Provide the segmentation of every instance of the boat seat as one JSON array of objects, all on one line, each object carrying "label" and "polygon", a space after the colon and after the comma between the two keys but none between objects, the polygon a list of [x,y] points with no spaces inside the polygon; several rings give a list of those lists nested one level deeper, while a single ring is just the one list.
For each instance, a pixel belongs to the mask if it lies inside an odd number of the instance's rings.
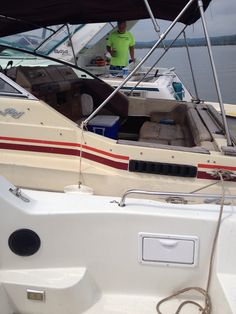
[{"label": "boat seat", "polygon": [[81,123],[92,113],[94,109],[94,105],[92,96],[86,93],[84,93],[80,95],[80,101],[79,105],[81,113],[81,117],[75,122],[79,125],[81,125]]},{"label": "boat seat", "polygon": [[[82,92],[86,93],[92,96],[94,102],[94,106],[97,107],[114,91],[114,88],[106,83],[100,80],[96,79],[83,79],[82,85]],[[128,97],[121,93],[117,93],[112,97],[106,105],[106,109],[110,111],[110,114],[116,115],[122,117],[127,117],[128,115],[129,100]]]},{"label": "boat seat", "polygon": [[186,146],[186,141],[183,139],[174,139],[170,141],[171,146],[184,146],[182,147]]},{"label": "boat seat", "polygon": [[192,133],[195,144],[196,145],[202,145],[200,144],[207,141],[211,142],[212,140],[211,134],[209,132],[202,121],[197,111],[193,108],[189,108],[186,115],[187,121],[187,123]]},{"label": "boat seat", "polygon": [[159,135],[160,129],[159,125],[157,123],[153,122],[145,121],[147,122],[144,122],[141,128],[139,133],[139,137],[145,139],[145,138],[148,139],[152,138],[157,139]]},{"label": "boat seat", "polygon": [[80,100],[82,115],[84,116],[88,116],[93,112],[94,108],[93,99],[91,95],[84,93],[82,94],[81,95]]},{"label": "boat seat", "polygon": [[139,141],[150,142],[161,144],[172,145],[179,145],[184,146],[184,135],[181,126],[178,124],[174,124],[172,125],[146,121],[142,126],[140,130],[139,137]]},{"label": "boat seat", "polygon": [[137,141],[142,142],[149,143],[158,144],[169,145],[169,141],[161,139],[155,138],[157,139],[152,138],[146,139],[148,138],[139,138],[139,140]]},{"label": "boat seat", "polygon": [[149,139],[151,138],[156,139],[170,140],[175,139],[183,139],[184,135],[180,125],[178,124],[171,125],[153,122],[145,121],[147,122],[144,122],[140,130],[140,138],[144,138]]},{"label": "boat seat", "polygon": [[176,125],[177,124],[183,125],[186,115],[186,113],[189,107],[194,108],[194,105],[190,103],[187,104],[177,103],[175,107],[170,111],[164,112],[151,112],[150,115],[150,120],[153,122],[159,122],[164,119],[169,119],[174,121]]},{"label": "boat seat", "polygon": [[197,106],[196,109],[201,118],[205,123],[207,125],[208,129],[211,133],[220,133],[221,129],[214,121],[208,111],[208,110],[203,107]]},{"label": "boat seat", "polygon": [[184,135],[181,126],[178,124],[173,125],[163,124],[160,123],[159,125],[160,127],[160,132],[159,134],[160,138],[169,140],[178,139],[183,139],[184,137]]},{"label": "boat seat", "polygon": [[209,141],[202,141],[201,143],[201,147],[203,147],[210,151],[215,151],[217,150],[213,142]]}]

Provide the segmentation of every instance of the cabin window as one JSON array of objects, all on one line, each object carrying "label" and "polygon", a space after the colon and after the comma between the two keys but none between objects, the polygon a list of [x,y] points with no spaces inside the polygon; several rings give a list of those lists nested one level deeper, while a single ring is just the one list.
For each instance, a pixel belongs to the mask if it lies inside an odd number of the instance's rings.
[{"label": "cabin window", "polygon": [[17,95],[21,94],[18,90],[6,82],[2,79],[0,77],[0,94],[3,95],[8,94],[6,95],[13,94],[17,94]]}]

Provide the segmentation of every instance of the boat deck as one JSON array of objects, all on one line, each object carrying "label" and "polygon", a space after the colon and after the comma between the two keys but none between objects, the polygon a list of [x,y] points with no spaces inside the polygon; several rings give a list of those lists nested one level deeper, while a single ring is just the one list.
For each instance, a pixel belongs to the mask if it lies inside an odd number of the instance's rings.
[{"label": "boat deck", "polygon": [[[219,126],[217,113],[214,107],[184,102],[161,100],[144,99],[133,97],[128,98],[122,94],[118,94],[109,100],[108,104],[97,114],[106,115],[114,115],[119,117],[120,121],[120,127],[117,140],[131,140],[136,142],[139,146],[142,142],[144,146],[148,143],[165,145],[171,147],[201,148],[206,151],[220,151],[216,140],[223,135],[222,128]],[[104,101],[107,96],[111,93],[113,89],[102,81],[91,79],[82,79],[77,77],[73,70],[63,66],[58,66],[50,65],[46,67],[31,67],[23,66],[10,69],[8,75],[40,99],[44,100],[48,104],[74,122],[80,123],[85,118]],[[88,95],[91,100],[89,103],[82,102],[82,94]]]}]

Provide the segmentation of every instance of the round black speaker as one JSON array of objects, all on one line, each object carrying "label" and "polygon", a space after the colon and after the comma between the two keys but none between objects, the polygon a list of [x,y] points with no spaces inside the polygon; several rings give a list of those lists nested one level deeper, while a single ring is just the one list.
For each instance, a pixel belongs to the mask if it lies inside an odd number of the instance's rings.
[{"label": "round black speaker", "polygon": [[33,231],[29,229],[20,229],[15,231],[10,235],[10,236],[8,240],[8,244],[12,252],[20,256],[30,256],[34,254],[39,250],[41,243],[41,241],[38,235]]}]

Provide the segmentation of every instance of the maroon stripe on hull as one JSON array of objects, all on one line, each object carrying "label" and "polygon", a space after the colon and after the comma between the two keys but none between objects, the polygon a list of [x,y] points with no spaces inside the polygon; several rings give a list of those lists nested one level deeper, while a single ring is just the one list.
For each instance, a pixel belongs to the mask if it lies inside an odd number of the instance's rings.
[{"label": "maroon stripe on hull", "polygon": [[[220,180],[220,178],[216,178],[214,177],[210,174],[206,172],[202,171],[198,171],[197,176],[197,178],[201,179],[216,180]],[[236,177],[232,177],[232,178],[228,180],[224,180],[227,181],[236,182]]]},{"label": "maroon stripe on hull", "polygon": [[17,150],[29,152],[28,151],[34,152],[47,153],[58,154],[73,155],[78,156],[80,155],[80,151],[75,149],[71,149],[54,147],[38,146],[34,145],[16,144],[4,143],[0,143],[0,148],[2,149]]},{"label": "maroon stripe on hull", "polygon": [[[80,156],[80,150],[64,148],[52,147],[40,146],[32,145],[16,144],[4,143],[0,143],[0,149],[19,150],[19,151],[34,152],[45,153],[56,154],[67,155],[76,156]],[[123,170],[128,170],[128,164],[115,161],[102,157],[85,152],[82,152],[82,156],[87,159],[115,168]]]},{"label": "maroon stripe on hull", "polygon": [[128,170],[128,164],[126,163],[117,162],[112,160],[108,159],[95,155],[86,152],[82,152],[82,157],[99,163],[104,164],[107,166],[108,166],[122,170]]},{"label": "maroon stripe on hull", "polygon": [[[33,144],[31,143],[38,144],[47,145],[68,146],[80,148],[81,146],[81,144],[79,143],[63,142],[44,140],[35,139],[21,138],[17,138],[0,136],[0,140],[4,140],[14,142],[21,142],[28,143],[28,145]],[[82,145],[85,149],[90,150],[96,153],[103,154],[110,157],[129,161],[129,157],[127,156],[119,155],[104,151],[101,150],[94,147],[91,147],[86,145]]]}]

